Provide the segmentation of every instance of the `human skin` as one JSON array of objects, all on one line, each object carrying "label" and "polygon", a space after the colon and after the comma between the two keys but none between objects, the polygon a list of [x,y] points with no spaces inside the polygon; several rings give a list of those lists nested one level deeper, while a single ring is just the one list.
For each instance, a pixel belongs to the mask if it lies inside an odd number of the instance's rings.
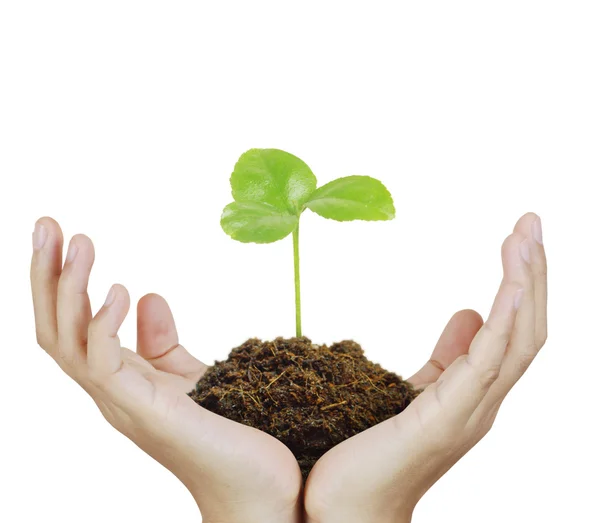
[{"label": "human skin", "polygon": [[297,523],[302,520],[302,477],[294,456],[282,443],[263,432],[226,419],[201,408],[187,395],[208,368],[180,346],[172,314],[165,300],[156,294],[145,295],[138,303],[138,329],[137,352],[122,348],[117,333],[129,310],[129,295],[122,285],[113,285],[104,304],[96,315],[92,315],[87,286],[94,258],[93,244],[84,234],[72,237],[64,266],[62,262],[63,235],[59,226],[52,218],[39,219],[33,234],[33,252],[31,268],[31,281],[38,343],[93,399],[108,422],[177,476],[192,494],[206,523]]},{"label": "human skin", "polygon": [[530,212],[522,217],[502,246],[503,279],[488,318],[485,323],[476,312],[468,310],[455,314],[444,331],[429,361],[409,381],[424,391],[400,414],[347,440],[332,449],[318,461],[307,480],[305,501],[306,523],[409,523],[417,503],[425,493],[439,479],[490,430],[500,406],[506,395],[527,369],[547,338],[546,306],[547,296],[546,261],[539,217]]},{"label": "human skin", "polygon": [[62,231],[51,217],[38,220],[33,239],[34,247],[31,276],[38,343],[90,394],[109,422],[172,472],[187,486],[197,503],[206,523],[298,522],[304,519],[309,523],[360,522],[397,523],[410,522],[414,508],[425,492],[489,431],[504,397],[528,367],[546,339],[546,265],[539,218],[531,213],[521,218],[501,249],[505,275],[486,323],[475,311],[461,311],[452,317],[427,364],[409,380],[424,391],[404,412],[336,446],[318,461],[308,479],[303,500],[301,475],[293,455],[280,442],[261,432],[205,411],[186,396],[207,368],[180,346],[172,314],[165,300],[155,294],[146,295],[138,304],[138,334],[137,353],[121,348],[117,332],[129,309],[128,292],[120,285],[113,286],[106,303],[93,318],[86,288],[95,255],[91,241],[81,234],[70,241],[77,252],[62,265]]}]

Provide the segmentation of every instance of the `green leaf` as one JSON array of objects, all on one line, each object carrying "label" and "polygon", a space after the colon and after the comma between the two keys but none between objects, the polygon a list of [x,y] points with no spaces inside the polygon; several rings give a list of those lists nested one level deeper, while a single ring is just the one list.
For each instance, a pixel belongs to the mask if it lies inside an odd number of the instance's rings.
[{"label": "green leaf", "polygon": [[306,203],[306,207],[324,217],[340,221],[359,220],[389,220],[395,217],[395,207],[390,193],[380,181],[367,176],[350,176],[335,180],[317,189]]},{"label": "green leaf", "polygon": [[267,204],[251,202],[233,202],[225,207],[221,217],[221,225],[224,231],[234,239],[241,242],[268,243],[282,239],[291,233],[298,225],[298,216],[283,212]]},{"label": "green leaf", "polygon": [[308,166],[301,160],[292,154],[276,149],[251,149],[240,156],[231,176],[232,195],[237,202],[254,202],[268,204],[283,212],[298,215],[302,212],[302,207],[316,188],[316,178]]}]

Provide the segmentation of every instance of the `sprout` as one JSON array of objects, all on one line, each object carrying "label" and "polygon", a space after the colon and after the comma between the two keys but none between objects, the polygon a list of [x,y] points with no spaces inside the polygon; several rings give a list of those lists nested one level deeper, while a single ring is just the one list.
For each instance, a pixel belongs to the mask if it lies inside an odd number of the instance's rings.
[{"label": "sprout", "polygon": [[302,336],[301,319],[299,252],[299,223],[301,214],[307,208],[326,218],[340,221],[363,220],[389,220],[394,218],[395,210],[391,194],[381,182],[371,177],[358,175],[339,178],[318,188],[316,177],[305,163],[294,155],[278,149],[251,149],[240,156],[231,176],[232,195],[235,201],[225,207],[221,219],[221,226],[228,235],[241,242],[270,243],[283,239],[291,233],[293,237],[296,311],[296,336]]}]

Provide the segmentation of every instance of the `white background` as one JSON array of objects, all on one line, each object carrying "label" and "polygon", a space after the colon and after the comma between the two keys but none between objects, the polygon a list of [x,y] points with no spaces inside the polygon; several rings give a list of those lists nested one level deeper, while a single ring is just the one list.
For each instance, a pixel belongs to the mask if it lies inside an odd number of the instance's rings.
[{"label": "white background", "polygon": [[[178,481],[103,421],[93,402],[36,346],[28,277],[32,227],[38,217],[49,214],[62,224],[67,238],[82,231],[93,239],[97,252],[90,290],[95,311],[113,282],[125,283],[134,301],[151,290],[165,295],[174,311],[183,345],[209,363],[251,336],[269,338],[294,335],[292,239],[265,246],[245,245],[230,240],[219,227],[220,210],[230,201],[229,175],[239,154],[251,147],[282,147],[307,161],[321,184],[342,175],[365,174],[382,179],[395,197],[398,219],[388,223],[334,223],[307,212],[302,219],[301,244],[305,333],[318,343],[354,337],[373,359],[408,377],[424,363],[451,313],[466,306],[486,314],[500,279],[500,245],[520,215],[530,210],[541,214],[550,272],[549,339],[539,357],[505,402],[492,432],[429,492],[415,511],[414,522],[598,521],[598,331],[600,279],[598,180],[600,164],[600,11],[596,1],[310,2],[34,2],[13,0],[0,3],[0,72],[1,280],[2,374],[0,381],[2,498],[0,520],[13,522],[200,521],[194,502]],[[135,317],[130,313],[120,339],[134,347]]]}]

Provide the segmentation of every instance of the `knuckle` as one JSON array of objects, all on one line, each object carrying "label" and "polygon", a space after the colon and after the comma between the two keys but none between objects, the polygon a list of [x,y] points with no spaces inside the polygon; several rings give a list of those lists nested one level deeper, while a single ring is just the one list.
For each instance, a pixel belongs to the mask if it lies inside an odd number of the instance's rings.
[{"label": "knuckle", "polygon": [[51,350],[54,347],[55,341],[52,337],[45,333],[36,330],[36,341],[38,345],[42,348],[47,351]]},{"label": "knuckle", "polygon": [[59,349],[57,360],[60,367],[66,372],[70,373],[71,369],[75,368],[76,361],[72,355],[68,355],[63,351]]},{"label": "knuckle", "polygon": [[537,350],[541,349],[545,344],[547,340],[547,331],[548,330],[544,329],[543,330],[537,333],[536,334],[536,346]]},{"label": "knuckle", "polygon": [[547,267],[545,263],[543,263],[538,265],[535,269],[535,273],[537,277],[543,279],[547,279]]},{"label": "knuckle", "polygon": [[473,364],[471,360],[467,355],[464,361],[469,365],[476,376],[476,378],[480,386],[485,389],[489,388],[499,377],[501,368],[501,364]]},{"label": "knuckle", "polygon": [[469,427],[470,436],[472,441],[476,442],[480,441],[483,437],[489,433],[493,426],[503,399],[499,399],[491,405],[486,406],[484,410],[476,415],[471,421]]},{"label": "knuckle", "polygon": [[[63,372],[68,373],[66,374],[73,375],[71,366],[67,361],[63,355],[59,354],[55,359],[56,362]],[[74,377],[75,381],[78,381],[75,379]]]},{"label": "knuckle", "polygon": [[470,427],[469,432],[469,440],[474,444],[475,444],[485,437],[490,431],[494,423],[495,415],[490,414],[484,416]]},{"label": "knuckle", "polygon": [[531,364],[534,358],[529,352],[525,354],[521,354],[516,360],[515,367],[518,374],[520,376],[524,374]]},{"label": "knuckle", "polygon": [[496,417],[497,411],[492,411],[486,417],[481,424],[480,431],[480,433],[482,437],[488,433],[492,428],[494,424]]},{"label": "knuckle", "polygon": [[93,387],[90,386],[90,381],[85,370],[86,369],[73,369],[70,373],[70,377],[89,395],[93,398]]},{"label": "knuckle", "polygon": [[493,425],[493,421],[489,420],[486,420],[480,424],[478,428],[473,437],[474,444],[478,442],[486,436],[490,431]]},{"label": "knuckle", "polygon": [[483,324],[483,328],[488,338],[495,340],[504,345],[508,344],[510,337],[510,333],[508,330],[495,328],[487,322]]},{"label": "knuckle", "polygon": [[488,388],[498,379],[500,372],[500,366],[495,364],[494,366],[483,369],[479,372],[479,382],[482,388]]}]

